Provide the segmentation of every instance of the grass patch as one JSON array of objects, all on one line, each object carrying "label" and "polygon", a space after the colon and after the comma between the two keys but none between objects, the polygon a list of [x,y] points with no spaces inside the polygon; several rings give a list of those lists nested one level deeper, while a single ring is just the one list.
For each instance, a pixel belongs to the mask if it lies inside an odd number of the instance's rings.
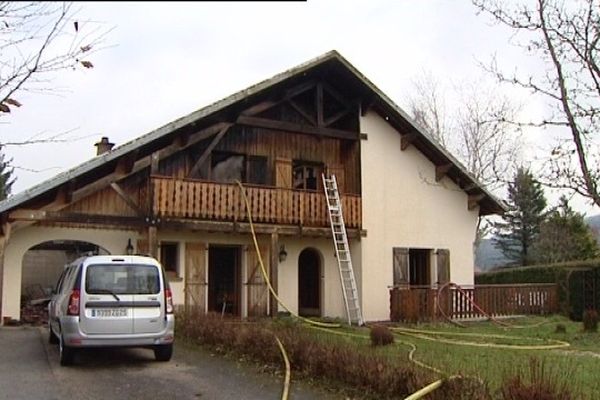
[{"label": "grass patch", "polygon": [[[207,345],[217,352],[237,354],[279,368],[283,364],[273,335],[279,337],[288,353],[292,369],[292,380],[302,377],[318,380],[328,386],[341,387],[354,398],[403,398],[442,376],[408,361],[409,352],[416,346],[415,359],[443,371],[454,378],[444,383],[444,387],[434,392],[430,399],[516,400],[530,398],[547,400],[558,399],[589,399],[600,398],[600,385],[596,383],[600,370],[600,334],[584,332],[581,324],[557,316],[549,317],[520,318],[509,322],[524,327],[517,329],[509,329],[487,322],[469,323],[467,329],[448,324],[424,324],[408,328],[438,332],[427,339],[417,336],[394,333],[394,343],[386,346],[372,346],[372,331],[368,328],[343,327],[333,330],[314,329],[289,318],[269,319],[254,324],[225,319],[213,314],[189,315],[179,313],[177,317],[177,335],[198,344]],[[561,340],[571,343],[570,347],[552,350],[533,350],[467,346],[448,342],[457,341],[473,341],[477,343],[496,343],[504,345],[540,345],[550,340]],[[555,330],[559,324],[564,326],[564,332]],[[444,342],[430,340],[431,338],[444,340]],[[483,334],[494,336],[486,339]]]}]

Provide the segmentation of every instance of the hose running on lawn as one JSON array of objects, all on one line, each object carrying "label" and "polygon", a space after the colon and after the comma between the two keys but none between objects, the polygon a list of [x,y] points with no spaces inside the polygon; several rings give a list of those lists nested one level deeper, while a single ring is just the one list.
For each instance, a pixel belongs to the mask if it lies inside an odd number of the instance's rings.
[{"label": "hose running on lawn", "polygon": [[[309,324],[311,328],[339,335],[369,339],[366,336],[336,331],[328,328],[340,328],[340,324],[325,323],[311,320],[291,311],[279,297],[272,286],[262,259],[252,220],[251,209],[243,186],[240,181],[236,180],[237,184],[240,188],[248,216],[249,223],[254,245],[262,274],[270,292],[280,305],[293,316]],[[553,339],[554,344],[549,345],[526,346],[471,342],[463,341],[454,341],[427,337],[426,334],[432,334],[432,331],[422,331],[403,328],[392,328],[393,331],[404,335],[432,341],[436,341],[453,344],[482,347],[540,350],[568,347],[569,343]],[[450,376],[433,382],[416,392],[405,398],[405,400],[417,400],[439,388],[445,380],[453,379],[458,376]],[[411,348],[408,358],[412,363],[441,375],[448,376],[443,371],[413,358],[417,348],[413,343],[399,340],[400,343]],[[290,379],[289,362],[282,343],[276,338],[279,348],[283,355],[286,367],[286,375],[282,399],[287,399]],[[500,335],[447,332],[434,332],[434,333],[459,336],[486,337],[509,339],[519,339],[521,338]],[[493,321],[495,320],[469,298],[473,305]],[[440,292],[447,284],[438,290],[438,298]]]}]

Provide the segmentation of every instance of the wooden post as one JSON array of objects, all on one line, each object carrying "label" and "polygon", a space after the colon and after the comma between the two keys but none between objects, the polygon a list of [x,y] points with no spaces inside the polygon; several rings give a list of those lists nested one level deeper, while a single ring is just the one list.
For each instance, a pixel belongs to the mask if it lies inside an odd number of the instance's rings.
[{"label": "wooden post", "polygon": [[[279,252],[279,248],[278,232],[276,231],[271,234],[270,251],[270,265],[269,278],[273,289],[275,293],[278,293],[278,272]],[[270,316],[273,317],[277,316],[278,308],[278,302],[276,298],[270,293],[269,299],[270,303],[269,304]]]},{"label": "wooden post", "polygon": [[158,259],[158,247],[157,234],[157,230],[156,226],[149,226],[148,229],[148,250],[151,256],[157,259]]},{"label": "wooden post", "polygon": [[2,231],[0,237],[0,325],[2,325],[3,321],[3,286],[4,266],[5,248],[10,236],[11,228],[10,223],[4,223],[2,226]]},{"label": "wooden post", "polygon": [[4,268],[4,264],[5,246],[7,239],[6,235],[2,235],[0,238],[0,325],[2,325],[3,317],[3,304],[2,300],[3,296],[3,282]]}]

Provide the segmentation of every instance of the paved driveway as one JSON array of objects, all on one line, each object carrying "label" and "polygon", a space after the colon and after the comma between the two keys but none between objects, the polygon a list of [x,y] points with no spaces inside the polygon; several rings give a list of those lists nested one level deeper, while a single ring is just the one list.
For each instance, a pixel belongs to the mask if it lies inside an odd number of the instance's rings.
[{"label": "paved driveway", "polygon": [[[58,346],[47,344],[47,329],[34,327],[16,328],[0,328],[0,399],[162,399],[281,399],[282,377],[261,373],[257,369],[215,356],[205,351],[188,348],[176,343],[173,360],[166,363],[155,362],[152,350],[143,349],[92,349],[81,351],[77,356],[75,366],[61,367],[58,362]],[[341,398],[295,382],[292,374],[292,385],[290,399],[333,400]]]}]

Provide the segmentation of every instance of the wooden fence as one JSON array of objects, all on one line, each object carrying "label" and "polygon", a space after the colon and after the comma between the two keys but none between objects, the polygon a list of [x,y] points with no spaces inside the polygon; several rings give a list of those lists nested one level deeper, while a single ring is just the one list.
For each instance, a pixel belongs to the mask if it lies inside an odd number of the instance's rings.
[{"label": "wooden fence", "polygon": [[482,318],[486,316],[473,305],[477,305],[490,316],[530,315],[535,314],[542,315],[558,312],[558,289],[556,284],[514,284],[512,285],[479,285],[472,287],[458,289],[454,288],[446,288],[438,294],[437,288],[425,287],[418,287],[394,288],[390,290],[390,317],[391,321],[416,322],[432,321],[445,318],[444,313],[448,318],[457,319]]},{"label": "wooden fence", "polygon": [[[164,177],[152,177],[154,213],[159,216],[224,221],[247,221],[247,214],[239,186],[235,184],[220,183]],[[250,205],[253,221],[258,223],[283,224],[316,227],[328,227],[329,223],[324,192],[308,191],[269,187],[244,185]],[[346,228],[361,228],[361,196],[345,194],[341,198]]]}]

